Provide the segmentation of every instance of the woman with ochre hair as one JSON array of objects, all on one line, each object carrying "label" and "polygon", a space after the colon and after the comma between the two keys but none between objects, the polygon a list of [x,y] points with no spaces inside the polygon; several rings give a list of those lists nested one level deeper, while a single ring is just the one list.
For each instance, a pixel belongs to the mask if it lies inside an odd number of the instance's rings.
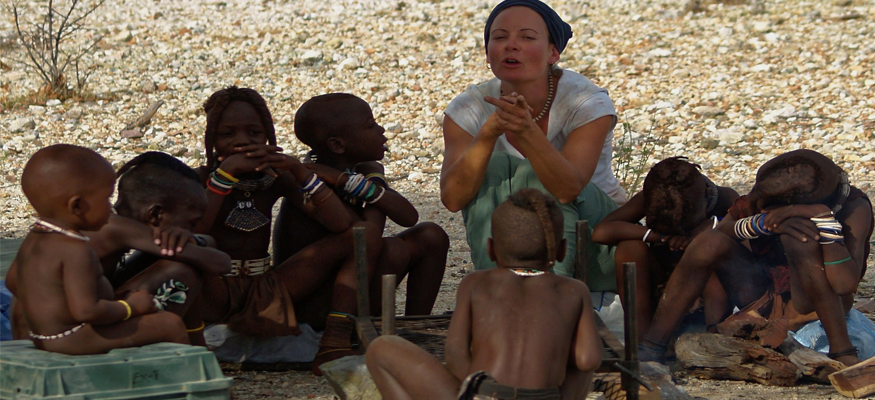
[{"label": "woman with ochre hair", "polygon": [[[536,188],[554,196],[562,205],[569,256],[554,266],[554,272],[568,276],[573,274],[575,220],[587,219],[591,230],[606,214],[626,202],[626,195],[611,169],[613,129],[617,121],[615,109],[606,91],[576,72],[559,68],[555,65],[572,34],[571,27],[550,7],[538,0],[505,0],[493,9],[485,25],[485,43],[487,60],[495,78],[469,88],[454,99],[446,109],[443,128],[445,151],[441,175],[441,200],[450,211],[463,211],[473,261],[477,269],[493,268],[496,264],[488,258],[487,243],[491,227],[489,218],[494,208],[510,194],[523,187]],[[607,247],[589,243],[589,276],[591,290],[615,290],[613,258]]]}]

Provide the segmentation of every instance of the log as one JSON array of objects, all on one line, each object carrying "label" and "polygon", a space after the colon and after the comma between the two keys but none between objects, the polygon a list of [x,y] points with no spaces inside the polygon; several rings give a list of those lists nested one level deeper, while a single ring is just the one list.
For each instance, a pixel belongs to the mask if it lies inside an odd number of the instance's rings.
[{"label": "log", "polygon": [[874,357],[860,363],[829,375],[829,379],[835,389],[844,396],[854,398],[862,398],[870,395],[875,394],[875,357]]},{"label": "log", "polygon": [[734,314],[722,322],[717,325],[718,332],[724,335],[741,339],[755,343],[768,348],[778,348],[784,341],[788,335],[789,320],[785,317],[769,320],[759,315],[756,311],[750,310],[750,311]]},{"label": "log", "polygon": [[843,364],[826,356],[826,355],[804,346],[789,334],[778,350],[783,354],[788,357],[791,362],[797,366],[805,379],[811,380],[819,383],[826,384],[830,383],[828,376],[833,373],[844,368]]},{"label": "log", "polygon": [[744,380],[774,386],[793,386],[800,375],[799,369],[784,355],[773,350],[735,338],[728,337],[720,334],[698,333],[686,333],[679,338],[675,347],[676,356],[680,364],[693,375],[701,378],[709,379]]}]

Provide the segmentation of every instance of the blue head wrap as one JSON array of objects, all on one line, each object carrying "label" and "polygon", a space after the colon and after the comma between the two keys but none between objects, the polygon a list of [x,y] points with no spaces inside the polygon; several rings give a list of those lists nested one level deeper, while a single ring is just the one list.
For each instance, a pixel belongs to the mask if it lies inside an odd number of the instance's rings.
[{"label": "blue head wrap", "polygon": [[487,20],[484,34],[485,40],[484,45],[488,46],[491,25],[498,14],[502,11],[510,7],[517,6],[522,6],[527,7],[537,12],[542,17],[546,24],[549,34],[550,42],[556,46],[560,55],[564,50],[568,41],[573,35],[571,27],[568,23],[564,22],[561,18],[551,7],[539,0],[504,0],[495,7],[490,14]]}]

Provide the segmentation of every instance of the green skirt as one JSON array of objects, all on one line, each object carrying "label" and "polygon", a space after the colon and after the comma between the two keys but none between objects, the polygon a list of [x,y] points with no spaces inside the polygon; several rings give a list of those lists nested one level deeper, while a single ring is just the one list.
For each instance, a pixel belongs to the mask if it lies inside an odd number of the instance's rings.
[{"label": "green skirt", "polygon": [[[462,210],[473,263],[477,270],[496,268],[496,264],[488,257],[487,242],[491,235],[491,216],[496,207],[507,199],[509,195],[523,188],[535,188],[549,195],[548,191],[538,179],[528,160],[515,157],[503,152],[495,152],[490,160],[483,183],[476,197]],[[590,183],[581,192],[575,201],[569,204],[558,203],[564,215],[564,235],[568,247],[565,259],[555,264],[553,272],[565,276],[572,277],[574,270],[574,257],[576,250],[576,220],[588,220],[590,237],[594,227],[608,214],[619,207],[612,199],[594,184]],[[589,287],[591,291],[616,291],[615,267],[613,251],[613,247],[593,243],[588,241],[588,273]]]}]

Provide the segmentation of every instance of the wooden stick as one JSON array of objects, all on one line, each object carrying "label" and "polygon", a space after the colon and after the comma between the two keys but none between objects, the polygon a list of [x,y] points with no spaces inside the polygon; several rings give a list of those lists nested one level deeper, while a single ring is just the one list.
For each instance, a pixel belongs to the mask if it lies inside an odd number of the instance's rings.
[{"label": "wooden stick", "polygon": [[588,261],[588,249],[587,244],[589,241],[588,224],[588,220],[580,220],[576,222],[576,246],[574,270],[574,278],[583,282],[589,284],[587,259]]},{"label": "wooden stick", "polygon": [[366,228],[362,226],[354,226],[353,231],[354,256],[357,270],[358,302],[358,317],[366,317],[370,316],[369,299],[369,284],[367,262],[367,252],[365,236],[366,232]]},{"label": "wooden stick", "polygon": [[[638,357],[638,338],[637,325],[636,264],[633,262],[623,264],[624,282],[624,303],[626,307],[624,315],[625,359],[624,364],[628,370],[635,374],[639,374]],[[628,400],[638,400],[639,396],[639,383],[634,379],[629,379],[624,376],[623,385]]]},{"label": "wooden stick", "polygon": [[139,118],[132,122],[127,125],[123,130],[130,130],[136,128],[141,128],[146,126],[150,123],[152,118],[155,114],[160,106],[164,104],[164,100],[159,100],[151,105]]},{"label": "wooden stick", "polygon": [[395,322],[396,306],[395,299],[396,275],[392,274],[388,274],[382,276],[382,335],[395,335]]}]

